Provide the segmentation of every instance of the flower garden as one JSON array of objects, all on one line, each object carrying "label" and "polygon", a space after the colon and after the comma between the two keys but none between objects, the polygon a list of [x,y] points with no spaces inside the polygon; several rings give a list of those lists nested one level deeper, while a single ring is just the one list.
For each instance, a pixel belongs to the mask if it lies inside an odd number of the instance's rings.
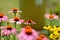
[{"label": "flower garden", "polygon": [[[14,15],[14,17],[10,19],[3,13],[0,13],[0,36],[1,40],[60,40],[60,27],[56,25],[53,26],[52,23],[54,20],[58,20],[59,18],[59,16],[55,13],[53,13],[49,14],[51,13],[47,13],[43,16],[50,21],[50,25],[44,26],[43,29],[44,30],[48,32],[48,34],[47,35],[41,32],[39,32],[32,28],[31,27],[30,25],[35,25],[37,23],[35,22],[31,19],[29,19],[25,22],[22,18],[20,18],[15,14],[20,13],[22,13],[22,11],[15,8],[11,10],[10,9],[9,13],[13,13]],[[23,28],[21,28],[21,24],[25,24],[26,26]],[[3,26],[3,24],[5,21],[6,26]]]},{"label": "flower garden", "polygon": [[[21,4],[21,7],[20,7],[21,9],[18,9],[18,7],[14,8],[13,6],[11,10],[9,9],[9,11],[8,10],[6,10],[7,12],[5,13],[0,12],[0,38],[1,40],[60,40],[60,5],[59,2],[56,2],[56,0],[54,1],[53,0],[48,0],[48,1],[46,1],[47,4],[45,4],[43,3],[44,7],[42,7],[42,5],[41,5],[42,3],[39,5],[39,2],[38,5],[37,4],[35,5],[35,4],[32,6],[32,4],[28,1],[26,4],[24,4],[25,1],[23,1],[21,0],[21,2],[22,4]],[[29,14],[26,14],[26,16],[24,17],[25,14],[24,15],[21,15],[21,13],[29,13]],[[29,16],[30,12],[32,15]],[[25,19],[21,18],[24,17]],[[39,28],[38,27],[37,25],[39,25]],[[11,3],[11,6],[13,3]],[[40,20],[39,17],[41,17]],[[34,18],[37,18],[34,20]],[[36,29],[39,29],[39,30],[36,30]],[[45,7],[46,9],[43,8]],[[49,4],[49,2],[51,3]],[[23,4],[25,5],[23,6]],[[21,11],[21,9],[23,10]],[[35,11],[37,12],[35,13]],[[8,14],[6,14],[8,12]],[[27,20],[26,18],[28,18]],[[45,20],[45,22],[43,20]],[[43,21],[43,23],[41,21]],[[43,23],[45,23],[45,25]],[[34,29],[33,27],[35,27]],[[39,29],[40,27],[41,29]],[[10,7],[10,5],[9,6]],[[30,9],[30,8],[32,8]],[[35,28],[37,28],[35,29]],[[11,1],[12,2],[12,1]],[[15,1],[16,2],[16,1]],[[38,2],[38,1],[37,1]],[[41,1],[42,2],[42,1]],[[22,2],[23,2],[23,3]],[[29,2],[29,3],[28,2]],[[28,4],[27,3],[28,3]],[[8,5],[8,4],[7,4]],[[19,5],[20,5],[20,4]],[[50,4],[51,4],[51,5]],[[37,5],[37,6],[36,6]],[[50,5],[50,6],[49,5]],[[35,7],[34,7],[35,6]],[[45,6],[46,6],[46,7]],[[41,7],[41,8],[40,7]],[[40,8],[40,9],[39,8]],[[37,9],[37,10],[36,10]],[[4,10],[5,11],[5,10]],[[33,14],[32,13],[33,13]],[[35,13],[35,14],[34,14]],[[37,14],[36,14],[37,13]],[[36,15],[35,14],[36,14]],[[44,15],[43,15],[44,14]],[[42,15],[43,15],[43,16]],[[26,16],[27,16],[27,17]],[[25,17],[26,17],[26,18]],[[26,20],[25,19],[26,19]],[[40,23],[40,24],[39,24]],[[44,26],[43,25],[44,25]],[[42,28],[41,28],[42,27]],[[41,30],[42,29],[42,30]]]}]

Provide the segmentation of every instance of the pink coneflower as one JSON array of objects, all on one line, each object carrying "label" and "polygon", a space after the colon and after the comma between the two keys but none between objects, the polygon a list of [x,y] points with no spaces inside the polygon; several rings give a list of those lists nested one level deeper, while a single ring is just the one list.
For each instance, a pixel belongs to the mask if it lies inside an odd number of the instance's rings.
[{"label": "pink coneflower", "polygon": [[36,40],[37,35],[38,37],[38,32],[33,29],[29,26],[24,27],[26,28],[22,28],[21,32],[17,35],[18,39],[21,40]]},{"label": "pink coneflower", "polygon": [[12,23],[16,22],[16,24],[20,24],[24,22],[24,20],[19,18],[20,17],[15,16],[17,17],[15,17],[12,19],[8,21]]},{"label": "pink coneflower", "polygon": [[18,8],[13,8],[13,9],[8,12],[18,13],[16,12],[21,12],[23,11],[16,9]]},{"label": "pink coneflower", "polygon": [[8,17],[2,13],[0,13],[0,22],[3,21],[7,21],[8,19]]},{"label": "pink coneflower", "polygon": [[45,14],[45,16],[44,17],[50,20],[57,19],[59,18],[58,15],[54,14],[47,14],[49,13]]},{"label": "pink coneflower", "polygon": [[31,24],[36,24],[33,20],[29,19],[31,20],[27,20],[24,24],[30,25]]},{"label": "pink coneflower", "polygon": [[7,36],[11,34],[16,34],[17,30],[11,26],[9,25],[5,27],[4,26],[0,27],[2,29],[1,32],[2,36]]},{"label": "pink coneflower", "polygon": [[48,39],[44,34],[40,34],[37,38],[36,40],[48,40]]}]

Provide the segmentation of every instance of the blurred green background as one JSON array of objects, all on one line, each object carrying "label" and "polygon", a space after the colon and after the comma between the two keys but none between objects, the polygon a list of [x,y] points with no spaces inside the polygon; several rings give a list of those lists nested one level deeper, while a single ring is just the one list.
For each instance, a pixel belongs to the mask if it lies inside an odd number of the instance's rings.
[{"label": "blurred green background", "polygon": [[[1,12],[5,14],[8,16],[8,18],[12,18],[13,17],[13,13],[8,13],[9,10],[11,10],[12,8],[19,8],[20,10],[22,10],[22,13],[17,14],[19,15],[19,17],[23,18],[24,20],[28,20],[29,18],[35,21],[36,22],[36,25],[31,25],[32,26],[32,28],[36,29],[36,30],[41,30],[44,25],[50,25],[50,21],[49,20],[45,20],[44,15],[46,12],[48,12],[50,8],[55,9],[55,7],[60,4],[59,0],[57,1],[57,0],[53,1],[53,0],[0,0],[0,12]],[[55,20],[53,23],[53,25],[59,25],[60,26],[60,24],[59,23],[60,21]],[[25,25],[22,25],[22,27]],[[20,16],[21,15],[21,16]]]}]

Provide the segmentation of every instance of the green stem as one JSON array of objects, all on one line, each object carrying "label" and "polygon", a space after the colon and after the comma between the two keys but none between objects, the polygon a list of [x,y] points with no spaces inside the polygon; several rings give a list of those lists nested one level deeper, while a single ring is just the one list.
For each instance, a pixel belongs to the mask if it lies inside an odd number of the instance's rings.
[{"label": "green stem", "polygon": [[4,25],[2,25],[2,21],[1,19],[0,26],[0,27]]},{"label": "green stem", "polygon": [[[0,40],[1,38],[1,28],[0,29]],[[1,27],[2,25],[2,21],[1,19],[0,26]]]},{"label": "green stem", "polygon": [[10,40],[10,36],[8,36],[8,40]]},{"label": "green stem", "polygon": [[10,40],[10,36],[4,36],[4,40]]},{"label": "green stem", "polygon": [[5,38],[3,39],[5,40]]},{"label": "green stem", "polygon": [[20,31],[21,28],[21,25],[19,24],[18,23],[17,28],[18,32],[16,33],[20,33],[21,29]]},{"label": "green stem", "polygon": [[16,16],[16,12],[14,12],[14,18]]},{"label": "green stem", "polygon": [[13,40],[16,40],[16,36],[14,34],[13,36]]},{"label": "green stem", "polygon": [[54,26],[52,24],[53,20],[50,21],[50,26]]},{"label": "green stem", "polygon": [[7,25],[9,25],[9,22],[7,22]]},{"label": "green stem", "polygon": [[0,30],[0,40],[1,38],[1,28]]},{"label": "green stem", "polygon": [[15,21],[14,26],[16,29],[16,23]]}]

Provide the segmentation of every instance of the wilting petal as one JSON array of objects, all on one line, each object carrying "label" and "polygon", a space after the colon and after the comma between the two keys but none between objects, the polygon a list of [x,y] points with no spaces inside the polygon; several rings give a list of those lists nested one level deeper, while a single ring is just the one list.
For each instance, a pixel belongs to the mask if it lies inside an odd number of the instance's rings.
[{"label": "wilting petal", "polygon": [[3,16],[2,20],[5,21],[9,20],[8,19],[8,17],[7,16]]},{"label": "wilting petal", "polygon": [[14,35],[17,31],[14,27],[11,31]]}]

